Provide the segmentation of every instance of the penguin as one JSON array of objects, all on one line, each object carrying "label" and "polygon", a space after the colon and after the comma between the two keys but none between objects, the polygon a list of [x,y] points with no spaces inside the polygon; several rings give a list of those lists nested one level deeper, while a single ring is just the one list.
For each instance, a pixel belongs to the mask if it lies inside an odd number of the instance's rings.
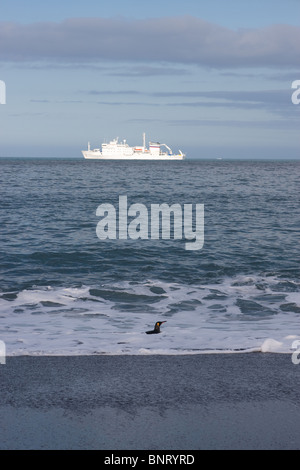
[{"label": "penguin", "polygon": [[167,321],[160,321],[156,322],[153,330],[147,331],[146,330],[146,334],[157,334],[161,332],[160,329],[161,324],[165,323]]}]

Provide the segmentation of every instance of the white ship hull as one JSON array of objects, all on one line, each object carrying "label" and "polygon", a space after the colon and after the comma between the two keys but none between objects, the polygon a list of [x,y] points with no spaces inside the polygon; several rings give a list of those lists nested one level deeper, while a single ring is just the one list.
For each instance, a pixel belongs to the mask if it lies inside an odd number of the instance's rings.
[{"label": "white ship hull", "polygon": [[104,156],[101,152],[87,151],[81,151],[85,159],[102,160],[183,160],[187,157],[183,154],[177,154],[167,155],[169,154],[155,156],[144,153],[138,154],[128,155]]},{"label": "white ship hull", "polygon": [[[119,143],[117,138],[109,143],[102,143],[102,150],[98,149],[90,150],[90,143],[87,150],[83,150],[82,153],[85,159],[100,160],[142,160],[146,161],[151,160],[185,160],[186,155],[179,151],[179,154],[173,154],[172,150],[165,144],[155,143],[149,143],[149,150],[145,144],[145,135],[144,133],[143,145],[136,147],[130,147],[125,140],[121,143]],[[167,151],[162,151],[162,147],[166,147]]]}]

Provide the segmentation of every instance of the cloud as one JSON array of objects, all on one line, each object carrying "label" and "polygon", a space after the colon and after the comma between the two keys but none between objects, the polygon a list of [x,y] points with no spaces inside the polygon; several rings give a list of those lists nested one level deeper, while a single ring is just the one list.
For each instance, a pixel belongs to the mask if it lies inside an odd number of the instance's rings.
[{"label": "cloud", "polygon": [[[255,104],[264,103],[290,104],[290,96],[291,92],[290,89],[268,90],[229,90],[201,91],[197,90],[185,91],[174,91],[152,92],[123,89],[115,90],[81,90],[81,92],[90,95],[103,95],[107,96],[128,95],[139,95],[160,98],[190,98],[188,99],[203,98],[209,100],[218,100],[218,103],[231,101],[237,103],[239,102],[246,103],[246,102]],[[203,101],[202,104],[208,104],[207,101]],[[195,103],[192,100],[190,104]]]},{"label": "cloud", "polygon": [[112,76],[123,77],[133,77],[131,78],[139,77],[162,76],[178,76],[187,75],[191,73],[184,68],[180,68],[172,66],[171,67],[164,64],[160,66],[150,66],[146,65],[125,67],[120,68],[114,71],[110,69],[108,73]]},{"label": "cloud", "polygon": [[109,90],[90,90],[84,93],[86,93],[92,95],[138,95],[142,94],[142,93],[135,90],[113,90],[115,91]]},{"label": "cloud", "polygon": [[[285,110],[286,108],[290,109],[290,99],[291,93],[290,89],[285,89],[281,90],[239,90],[193,91],[165,92],[158,92],[152,93],[152,95],[161,98],[181,98],[190,99],[190,102],[185,102],[185,105],[194,106],[206,106],[215,107],[219,106],[240,108],[249,109],[264,109],[268,111],[279,112]],[[200,98],[205,101],[194,101]]]},{"label": "cloud", "polygon": [[83,103],[83,101],[81,100],[58,100],[40,99],[30,99],[29,101],[32,103],[59,103],[70,104],[68,103],[74,104]]},{"label": "cloud", "polygon": [[176,127],[176,126],[181,127],[185,126],[189,127],[193,126],[200,127],[212,127],[214,128],[219,127],[240,128],[244,128],[248,129],[252,128],[257,129],[268,129],[283,130],[281,129],[289,130],[293,130],[299,128],[298,122],[289,123],[285,120],[242,120],[220,119],[210,119],[212,120],[204,119],[167,119],[145,118],[141,118],[137,119],[131,119],[127,122],[138,123],[160,123],[165,124]]},{"label": "cloud", "polygon": [[179,97],[177,96],[188,98],[186,97],[195,98],[215,98],[227,100],[244,101],[253,101],[257,102],[264,101],[272,101],[277,100],[284,101],[286,100],[287,90],[249,90],[251,91],[243,90],[216,90],[214,91],[196,91],[162,92],[153,92],[152,95],[159,97]]},{"label": "cloud", "polygon": [[125,61],[181,63],[202,65],[220,68],[237,67],[295,66],[300,60],[300,27],[289,25],[274,25],[259,29],[247,29],[233,30],[190,16],[134,20],[120,18],[79,18],[67,19],[60,23],[49,22],[28,24],[20,24],[12,22],[0,22],[0,61],[43,61],[86,62],[106,60],[113,61]]},{"label": "cloud", "polygon": [[257,70],[252,72],[232,71],[226,71],[220,72],[220,75],[226,77],[252,79],[256,80],[257,79],[261,79],[271,81],[275,81],[287,83],[291,83],[295,78],[295,77],[299,76],[299,71],[295,69],[294,71],[290,69],[291,70],[285,71],[268,71],[259,73]]},{"label": "cloud", "polygon": [[[184,76],[189,75],[192,73],[185,68],[172,64],[168,66],[168,64],[164,63],[156,65],[142,65],[131,63],[133,62],[127,63],[122,62],[121,65],[113,64],[105,65],[93,62],[85,62],[84,65],[85,69],[98,71],[105,75],[117,77],[127,77],[134,78],[156,76]],[[75,70],[80,69],[81,71],[84,63],[70,62],[67,63],[63,62],[59,62],[52,60],[54,61],[40,62],[15,62],[9,65],[13,68],[35,70]]]},{"label": "cloud", "polygon": [[[291,88],[286,89],[268,90],[232,90],[198,91],[200,90],[162,92],[127,90],[81,90],[81,93],[87,95],[104,96],[108,98],[106,101],[97,101],[98,104],[106,105],[149,106],[202,108],[215,108],[251,110],[262,110],[277,116],[293,119],[298,122],[299,118],[296,107],[291,105]],[[131,101],[119,100],[122,96],[126,97],[131,95],[136,98],[136,101]],[[141,97],[148,98],[149,101],[142,101]]]}]

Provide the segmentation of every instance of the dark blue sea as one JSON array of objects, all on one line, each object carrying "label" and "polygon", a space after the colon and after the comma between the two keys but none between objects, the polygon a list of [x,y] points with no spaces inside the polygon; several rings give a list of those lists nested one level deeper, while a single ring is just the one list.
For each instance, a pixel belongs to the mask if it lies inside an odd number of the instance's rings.
[{"label": "dark blue sea", "polygon": [[[6,343],[7,355],[40,354],[74,355],[89,354],[180,354],[209,352],[264,351],[288,352],[300,335],[300,161],[217,161],[191,160],[168,162],[143,162],[89,161],[77,159],[1,159],[0,163],[1,220],[0,227],[0,340]],[[204,246],[198,250],[185,250],[186,239],[112,239],[100,240],[95,231],[100,218],[95,214],[100,204],[112,204],[118,215],[119,196],[127,196],[128,205],[141,204],[150,210],[152,204],[204,205]],[[145,335],[158,319],[164,321],[159,335]]]}]

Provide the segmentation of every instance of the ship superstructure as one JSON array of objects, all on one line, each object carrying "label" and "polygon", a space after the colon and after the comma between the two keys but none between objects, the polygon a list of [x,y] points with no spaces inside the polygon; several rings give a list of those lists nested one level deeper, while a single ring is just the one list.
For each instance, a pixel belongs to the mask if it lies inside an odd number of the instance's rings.
[{"label": "ship superstructure", "polygon": [[101,148],[91,149],[89,142],[88,145],[88,149],[81,151],[85,159],[113,160],[183,160],[187,156],[179,150],[179,154],[173,154],[172,150],[166,144],[162,144],[158,142],[149,142],[149,148],[146,147],[146,143],[145,132],[143,135],[143,146],[130,147],[124,139],[121,143],[118,138],[112,140],[108,143],[102,143]]}]

